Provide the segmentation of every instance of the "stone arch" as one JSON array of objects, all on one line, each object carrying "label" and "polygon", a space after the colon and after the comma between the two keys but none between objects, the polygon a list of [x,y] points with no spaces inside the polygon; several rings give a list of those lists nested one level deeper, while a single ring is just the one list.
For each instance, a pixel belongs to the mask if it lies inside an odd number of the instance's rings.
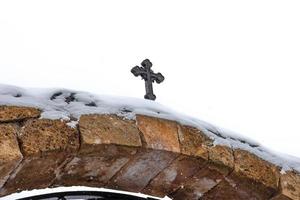
[{"label": "stone arch", "polygon": [[196,199],[299,199],[299,190],[300,177],[298,172],[291,171],[281,175],[279,167],[266,161],[247,151],[214,144],[212,140],[201,131],[193,127],[182,125],[177,122],[143,115],[137,115],[135,120],[127,120],[115,115],[82,115],[77,126],[72,127],[68,122],[59,120],[39,119],[40,111],[34,108],[11,106],[0,106],[0,196],[6,195],[24,190],[63,186],[86,186],[101,187],[133,192],[139,192],[159,197],[168,196],[173,199],[185,200]]}]

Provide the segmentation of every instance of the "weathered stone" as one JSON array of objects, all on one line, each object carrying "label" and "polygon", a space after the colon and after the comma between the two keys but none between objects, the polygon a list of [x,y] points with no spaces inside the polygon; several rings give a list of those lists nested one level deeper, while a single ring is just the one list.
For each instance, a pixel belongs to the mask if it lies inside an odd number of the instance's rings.
[{"label": "weathered stone", "polygon": [[57,169],[64,160],[68,157],[63,153],[56,152],[55,154],[50,155],[36,156],[28,158],[25,158],[11,175],[6,183],[0,191],[0,196],[7,195],[16,192],[20,192],[24,190],[40,189],[48,187],[56,176]]},{"label": "weathered stone", "polygon": [[0,106],[0,122],[6,122],[17,121],[26,119],[31,118],[36,118],[40,116],[40,112],[38,109],[29,107],[8,106]]},{"label": "weathered stone", "polygon": [[22,155],[19,148],[16,135],[17,135],[17,126],[12,124],[0,124],[0,188],[2,187],[5,182],[8,178],[9,174],[13,171],[20,162],[21,161],[23,156]]},{"label": "weathered stone", "polygon": [[143,189],[142,193],[143,193],[155,196],[163,197],[167,194],[169,194],[173,192],[183,185],[186,181],[203,167],[205,166],[206,162],[206,161],[200,158],[198,159],[193,157],[181,156],[174,160],[170,166],[165,169],[151,181],[145,189]]},{"label": "weathered stone", "polygon": [[177,125],[175,122],[167,120],[152,117],[141,115],[137,115],[136,119],[138,127],[142,133],[144,139],[146,143],[146,147],[155,149],[159,150],[163,150],[175,152],[180,152],[180,147],[178,138],[178,134]]},{"label": "weathered stone", "polygon": [[[169,195],[175,199],[185,200],[200,199],[271,199],[275,200],[299,199],[299,189],[300,181],[298,172],[288,172],[281,176],[281,190],[276,186],[279,182],[279,171],[277,167],[263,160],[248,152],[241,150],[235,150],[234,154],[231,148],[224,146],[212,146],[212,141],[200,131],[191,127],[178,125],[176,122],[144,116],[137,116],[137,122],[123,119],[114,115],[85,115],[80,119],[79,126],[81,133],[81,144],[79,150],[79,134],[76,129],[72,129],[60,120],[31,119],[17,124],[23,124],[22,129],[17,125],[6,123],[14,120],[7,120],[5,124],[0,124],[0,196],[23,190],[37,189],[46,187],[79,185],[110,188],[150,194],[157,196]],[[233,170],[235,166],[236,173],[227,177]],[[21,151],[24,156],[23,161]],[[18,142],[21,148],[20,152]]]},{"label": "weathered stone", "polygon": [[234,159],[233,150],[230,148],[226,146],[218,145],[214,146],[209,147],[208,152],[209,150],[209,158],[211,161],[221,165],[224,165],[228,167],[233,169],[234,167]]},{"label": "weathered stone", "polygon": [[181,151],[181,153],[188,155],[193,156],[201,157],[207,160],[208,158],[208,146],[211,146],[212,142],[204,133],[197,129],[192,127],[186,126],[182,126],[178,125],[178,135],[180,143]]},{"label": "weathered stone", "polygon": [[48,120],[44,119],[42,120],[33,120],[26,122],[19,135],[19,138],[24,159],[18,167],[9,178],[8,180],[0,192],[0,195],[6,195],[13,192],[30,189],[34,189],[48,187],[53,179],[55,178],[58,168],[66,159],[70,159],[78,149],[79,145],[78,134],[76,130],[69,127],[63,122],[59,120]]},{"label": "weathered stone", "polygon": [[146,187],[150,180],[151,180],[157,175],[165,168],[171,164],[171,163],[178,155],[171,152],[145,149],[137,153],[129,163],[123,168],[116,175],[110,182],[107,187],[110,188],[134,192],[139,192]]},{"label": "weathered stone", "polygon": [[233,172],[233,169],[225,165],[217,163],[210,161],[207,163],[209,164],[209,168],[217,171],[221,174],[225,176],[226,176],[232,172]]},{"label": "weathered stone", "polygon": [[278,195],[270,199],[271,200],[292,200],[290,198],[282,194],[281,194],[279,195]]},{"label": "weathered stone", "polygon": [[48,152],[57,151],[57,150],[66,152],[68,151],[73,152],[77,150],[79,146],[79,136],[76,129],[71,128],[64,122],[60,120],[55,120],[42,119],[38,120],[33,120],[26,122],[24,127],[22,128],[19,136],[21,145],[21,149],[25,156],[40,154]]},{"label": "weathered stone", "polygon": [[182,199],[191,200],[196,200],[200,199],[203,195],[205,193],[212,189],[223,180],[225,176],[218,171],[213,169],[209,167],[205,167],[196,174],[187,182],[179,189],[175,192],[169,195],[175,200],[184,200]]},{"label": "weathered stone", "polygon": [[67,186],[82,185],[94,187],[104,187],[111,178],[123,167],[136,152],[135,148],[113,145],[103,145],[92,153],[81,153],[72,159],[72,161],[68,163],[57,177],[53,185],[56,186]]},{"label": "weathered stone", "polygon": [[142,146],[139,131],[135,125],[135,122],[133,121],[122,119],[114,115],[84,115],[80,117],[79,126],[83,144],[114,144],[130,146]]},{"label": "weathered stone", "polygon": [[279,168],[276,166],[262,159],[251,153],[244,150],[239,149],[235,149],[237,150],[234,150],[235,160],[235,171],[238,173],[262,183],[269,187],[276,188],[278,187],[279,177]]},{"label": "weathered stone", "polygon": [[201,197],[201,200],[207,200],[226,199],[235,200],[248,199],[263,200],[270,199],[275,190],[267,187],[260,183],[255,182],[252,180],[246,178],[242,178],[236,175],[236,174],[232,174],[229,176],[222,180],[222,182],[212,189],[206,193]]},{"label": "weathered stone", "polygon": [[287,171],[286,173],[281,175],[281,189],[283,194],[291,198],[291,199],[295,199],[300,200],[300,173],[293,171]]}]

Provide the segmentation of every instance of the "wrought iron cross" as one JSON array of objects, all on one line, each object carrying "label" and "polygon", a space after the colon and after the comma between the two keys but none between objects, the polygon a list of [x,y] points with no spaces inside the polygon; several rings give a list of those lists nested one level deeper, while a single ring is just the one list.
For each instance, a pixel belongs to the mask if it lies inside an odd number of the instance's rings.
[{"label": "wrought iron cross", "polygon": [[149,59],[146,59],[141,63],[142,67],[136,66],[133,68],[132,68],[131,72],[136,76],[141,76],[143,80],[145,80],[146,95],[144,97],[145,99],[154,100],[156,99],[156,97],[153,92],[153,86],[152,84],[154,81],[159,84],[160,83],[164,81],[164,76],[160,73],[155,73],[151,70],[152,64]]}]

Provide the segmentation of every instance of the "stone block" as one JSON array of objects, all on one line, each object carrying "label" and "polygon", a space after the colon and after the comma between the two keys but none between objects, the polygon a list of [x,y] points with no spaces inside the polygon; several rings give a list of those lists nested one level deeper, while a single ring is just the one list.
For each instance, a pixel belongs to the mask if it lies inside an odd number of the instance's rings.
[{"label": "stone block", "polygon": [[217,185],[223,180],[225,176],[218,171],[213,169],[209,167],[205,167],[197,173],[192,177],[174,193],[170,194],[171,198],[175,200],[184,200],[182,199],[191,200],[196,200],[200,199],[203,195],[204,194],[213,188]]},{"label": "stone block", "polygon": [[237,150],[234,150],[235,160],[235,170],[236,172],[256,181],[261,182],[267,186],[270,187],[274,188],[278,188],[279,176],[279,168],[273,164],[270,163],[266,161],[247,151],[239,149],[235,149]]},{"label": "stone block", "polygon": [[166,168],[149,183],[147,187],[143,189],[142,193],[143,193],[155,196],[163,197],[167,194],[169,194],[175,191],[182,186],[183,186],[186,181],[195,174],[202,168],[206,165],[206,161],[200,158],[198,159],[194,157],[182,156],[181,156],[177,158],[177,159],[173,161],[171,165]]},{"label": "stone block", "polygon": [[217,146],[211,146],[208,148],[209,154],[209,160],[216,163],[220,165],[224,165],[232,169],[234,168],[234,158],[233,151],[230,147],[219,145],[215,145]]},{"label": "stone block", "polygon": [[291,199],[300,200],[300,173],[295,171],[287,171],[286,173],[281,175],[281,186],[282,194],[283,194],[291,198]]},{"label": "stone block", "polygon": [[22,155],[20,151],[17,139],[17,131],[18,129],[16,125],[10,124],[0,124],[0,188],[2,187],[8,178],[10,173],[14,170],[21,161],[23,156]]},{"label": "stone block", "polygon": [[149,149],[144,149],[137,153],[126,166],[122,168],[110,182],[108,185],[108,188],[113,188],[113,189],[129,191],[134,192],[139,192],[146,187],[148,183],[164,169],[169,166],[172,162],[178,155],[174,153],[165,151],[161,151]]},{"label": "stone block", "polygon": [[201,200],[208,200],[224,199],[237,200],[245,199],[265,200],[270,199],[275,191],[275,190],[267,187],[260,183],[258,183],[254,181],[247,178],[243,178],[235,174],[231,174],[230,176],[226,177],[215,187],[206,193],[205,192],[201,198]]},{"label": "stone block", "polygon": [[120,145],[133,146],[137,147],[142,145],[139,131],[136,126],[134,121],[128,120],[123,119],[114,115],[84,115],[80,117],[79,124],[81,135],[83,145],[87,145],[92,144],[96,145],[101,144],[115,144]]},{"label": "stone block", "polygon": [[17,168],[12,174],[0,192],[0,195],[6,195],[16,191],[35,189],[48,187],[54,179],[58,172],[57,170],[64,161],[70,159],[78,151],[79,141],[77,130],[67,126],[65,122],[58,120],[50,120],[42,119],[40,120],[31,120],[25,123],[24,127],[22,127],[19,136],[21,150],[24,156],[23,160]]},{"label": "stone block", "polygon": [[56,151],[73,152],[78,150],[79,144],[79,135],[76,129],[70,127],[64,122],[60,120],[55,120],[42,119],[38,120],[31,120],[27,122],[21,130],[19,136],[22,151],[25,156],[29,156],[46,153],[50,153]]},{"label": "stone block", "polygon": [[0,122],[7,122],[18,121],[31,118],[37,118],[39,117],[41,112],[38,109],[29,107],[11,106],[0,106]]},{"label": "stone block", "polygon": [[142,133],[146,144],[146,147],[159,150],[163,150],[175,152],[180,152],[180,148],[178,136],[177,123],[172,121],[142,115],[138,115],[136,116],[137,124],[139,129]]},{"label": "stone block", "polygon": [[212,142],[204,133],[197,129],[192,127],[186,126],[178,125],[178,135],[180,143],[181,151],[181,153],[191,156],[201,157],[207,160],[208,158],[208,146],[211,146]]},{"label": "stone block", "polygon": [[63,169],[57,177],[53,185],[56,186],[77,186],[83,185],[93,187],[104,187],[113,176],[125,165],[136,152],[135,148],[113,145],[101,145],[101,149],[99,146],[96,151],[92,153],[81,153],[72,159],[71,162],[67,163]]}]

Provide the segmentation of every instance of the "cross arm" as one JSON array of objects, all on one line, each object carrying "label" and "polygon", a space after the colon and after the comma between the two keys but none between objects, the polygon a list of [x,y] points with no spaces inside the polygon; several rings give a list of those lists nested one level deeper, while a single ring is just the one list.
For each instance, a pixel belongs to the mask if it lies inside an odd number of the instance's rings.
[{"label": "cross arm", "polygon": [[156,81],[157,84],[158,82],[158,84],[164,81],[165,78],[164,77],[161,73],[155,73],[157,74],[153,73],[151,76],[151,78],[152,82]]},{"label": "cross arm", "polygon": [[147,77],[147,73],[144,69],[144,68],[138,66],[134,66],[136,67],[132,68],[131,72],[135,75],[133,76],[142,76],[143,79],[146,79]]}]

